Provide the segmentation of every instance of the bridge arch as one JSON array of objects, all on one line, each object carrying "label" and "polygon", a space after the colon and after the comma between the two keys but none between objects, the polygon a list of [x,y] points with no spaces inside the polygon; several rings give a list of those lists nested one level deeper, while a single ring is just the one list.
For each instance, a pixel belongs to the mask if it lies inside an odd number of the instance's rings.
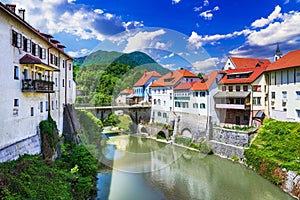
[{"label": "bridge arch", "polygon": [[166,133],[164,131],[160,131],[156,134],[166,139],[167,137]]},{"label": "bridge arch", "polygon": [[184,128],[183,130],[182,128],[181,134],[183,137],[192,138],[192,133],[190,129],[188,128]]}]

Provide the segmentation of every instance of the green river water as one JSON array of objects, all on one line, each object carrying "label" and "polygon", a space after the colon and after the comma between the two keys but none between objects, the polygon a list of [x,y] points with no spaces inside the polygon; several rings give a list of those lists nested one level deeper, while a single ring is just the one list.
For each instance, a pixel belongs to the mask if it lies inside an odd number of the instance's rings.
[{"label": "green river water", "polygon": [[102,152],[106,159],[102,161],[108,166],[108,169],[99,172],[97,186],[98,190],[97,199],[126,200],[192,200],[196,199],[203,200],[288,200],[293,198],[271,183],[244,166],[234,162],[211,155],[205,155],[178,147],[174,145],[161,143],[149,139],[123,135],[121,136],[112,136],[102,140]]}]

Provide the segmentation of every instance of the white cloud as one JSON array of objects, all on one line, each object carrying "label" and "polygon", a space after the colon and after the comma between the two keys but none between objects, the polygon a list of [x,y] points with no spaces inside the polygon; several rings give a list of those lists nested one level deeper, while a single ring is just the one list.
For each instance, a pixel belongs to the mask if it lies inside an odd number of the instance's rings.
[{"label": "white cloud", "polygon": [[202,72],[203,73],[207,75],[212,71],[217,69],[217,65],[220,61],[219,58],[208,58],[208,59],[201,61],[197,61],[192,64],[192,71],[196,73]]},{"label": "white cloud", "polygon": [[203,3],[204,6],[208,6],[209,5],[209,1],[208,0],[204,0]]},{"label": "white cloud", "polygon": [[165,49],[167,46],[167,44],[162,42],[156,42],[155,47],[155,49]]},{"label": "white cloud", "polygon": [[219,6],[215,6],[213,10],[213,11],[217,11],[220,10]]},{"label": "white cloud", "polygon": [[300,29],[299,25],[300,17],[300,12],[291,11],[290,13],[286,13],[282,15],[283,22],[275,22],[270,24],[265,28],[258,31],[254,31],[248,36],[247,41],[250,45],[256,45],[260,46],[272,44],[279,42],[295,41],[300,39]]},{"label": "white cloud", "polygon": [[194,7],[194,11],[196,12],[200,11],[203,7],[201,6],[199,7]]},{"label": "white cloud", "polygon": [[103,14],[105,12],[101,9],[95,9],[94,12],[98,14]]},{"label": "white cloud", "polygon": [[197,33],[193,31],[191,35],[188,39],[188,43],[189,47],[193,48],[197,48],[197,49],[209,43],[213,45],[214,44],[218,41],[222,39],[227,39],[242,35],[247,35],[251,33],[252,32],[248,29],[240,31],[238,31],[228,34],[224,34],[206,35],[204,36],[198,35]]},{"label": "white cloud", "polygon": [[289,2],[289,0],[285,0],[284,4],[288,4]]},{"label": "white cloud", "polygon": [[155,41],[155,38],[166,33],[166,31],[162,29],[159,29],[159,30],[151,32],[143,31],[137,33],[133,36],[129,37],[127,40],[128,42],[124,50],[124,52],[131,52],[137,50],[142,50],[142,49],[155,47],[158,41]]},{"label": "white cloud", "polygon": [[81,57],[89,54],[91,51],[87,49],[82,49],[78,51],[75,51],[77,52],[71,51],[67,52],[69,56],[70,55],[72,57]]},{"label": "white cloud", "polygon": [[281,11],[281,7],[278,5],[277,5],[274,10],[268,17],[269,18],[262,18],[255,21],[251,24],[252,27],[257,28],[263,27],[273,22],[275,19],[283,17],[282,16]]},{"label": "white cloud", "polygon": [[[71,3],[77,1],[75,0],[15,0],[14,1],[18,8],[22,8],[26,9],[26,20],[34,27],[38,29],[43,32],[53,34],[63,32],[77,36],[81,39],[95,39],[102,40],[108,36],[106,35],[111,35],[125,31],[127,27],[124,25],[128,22],[124,22],[120,17],[110,13],[105,13],[101,8],[93,9],[87,5]],[[131,28],[135,28],[136,23],[132,23]]]},{"label": "white cloud", "polygon": [[205,11],[199,14],[199,16],[203,17],[207,20],[211,20],[213,16],[212,12],[211,14],[212,10],[208,10],[206,11]]},{"label": "white cloud", "polygon": [[172,0],[172,4],[176,4],[180,2],[182,0]]}]

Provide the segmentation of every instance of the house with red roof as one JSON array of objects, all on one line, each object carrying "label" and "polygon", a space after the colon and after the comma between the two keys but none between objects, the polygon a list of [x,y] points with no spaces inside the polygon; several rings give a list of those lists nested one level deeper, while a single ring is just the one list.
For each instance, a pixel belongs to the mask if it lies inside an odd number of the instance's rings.
[{"label": "house with red roof", "polygon": [[64,126],[64,109],[66,105],[75,103],[76,86],[73,80],[73,58],[63,51],[65,46],[48,34],[41,32],[30,25],[26,20],[24,9],[17,9],[16,4],[4,4],[0,2],[0,25],[1,29],[0,51],[1,68],[0,81],[0,89],[1,93],[0,104],[1,115],[0,116],[0,162],[12,160],[23,154],[39,154],[41,150],[39,123],[48,118],[48,113],[56,121],[59,133],[61,136]]},{"label": "house with red roof", "polygon": [[220,122],[220,125],[234,125],[250,126],[255,125],[259,126],[265,116],[265,112],[267,101],[267,81],[264,73],[270,62],[269,60],[257,58],[243,58],[229,57],[225,64],[222,72],[223,76],[218,85],[219,91],[214,96],[216,112]]},{"label": "house with red roof", "polygon": [[268,87],[268,107],[267,112],[270,117],[278,120],[289,121],[300,121],[300,50],[296,50],[292,51],[281,57],[281,52],[277,48],[275,56],[275,61],[266,68],[266,75],[269,82]]},{"label": "house with red roof", "polygon": [[149,72],[144,72],[143,76],[134,84],[134,93],[133,98],[134,96],[134,101],[136,104],[140,102],[151,102],[152,98],[151,92],[149,86],[155,81],[162,76],[162,75],[155,71],[151,71]]},{"label": "house with red roof", "polygon": [[199,77],[189,71],[184,69],[180,69],[180,70],[170,72],[161,77],[150,85],[152,97],[152,105],[151,122],[168,123],[170,123],[171,117],[170,119],[170,114],[175,111],[174,110],[175,106],[174,101],[174,88],[178,86],[179,84],[184,83],[193,83],[199,80]]}]

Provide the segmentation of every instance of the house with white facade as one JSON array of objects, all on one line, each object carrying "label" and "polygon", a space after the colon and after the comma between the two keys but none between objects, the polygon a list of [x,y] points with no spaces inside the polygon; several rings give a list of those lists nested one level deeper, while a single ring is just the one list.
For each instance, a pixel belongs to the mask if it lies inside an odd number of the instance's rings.
[{"label": "house with white facade", "polygon": [[270,61],[266,59],[256,58],[245,58],[229,57],[226,62],[224,67],[223,76],[218,85],[218,93],[214,95],[216,112],[218,116],[221,125],[236,126],[234,125],[250,126],[254,125],[259,126],[265,116],[267,104],[267,81],[264,72],[270,63]]},{"label": "house with white facade", "polygon": [[151,102],[152,98],[151,92],[150,89],[150,85],[159,78],[162,77],[160,76],[162,75],[155,71],[150,71],[152,72],[144,72],[143,76],[134,84],[134,101],[136,104],[140,102]]},{"label": "house with white facade", "polygon": [[60,134],[62,134],[63,128],[63,115],[64,105],[69,104],[73,104],[75,100],[75,84],[73,80],[73,71],[72,58],[64,52],[65,46],[48,34],[40,32],[25,21],[25,10],[20,9],[16,13],[16,5],[10,4],[4,4],[0,2],[0,52],[1,68],[0,79],[0,89],[2,96],[0,99],[0,108],[1,112],[0,119],[0,162],[16,159],[20,154],[35,154],[40,152],[39,123],[47,118],[49,112],[57,124]]},{"label": "house with white facade", "polygon": [[270,118],[273,118],[277,120],[290,121],[300,121],[300,50],[291,51],[282,57],[278,55],[277,50],[274,58],[275,62],[269,65],[266,70],[266,75],[268,78],[268,83],[269,87],[268,92],[268,104],[269,104],[267,112]]},{"label": "house with white facade", "polygon": [[176,71],[167,73],[167,74],[161,77],[150,85],[152,97],[152,103],[151,122],[165,123],[169,123],[170,121],[170,114],[174,111],[175,107],[174,100],[174,88],[178,85],[183,82],[191,82],[189,83],[195,82],[199,80],[199,77],[185,69],[181,69]]},{"label": "house with white facade", "polygon": [[132,105],[133,103],[133,98],[134,90],[132,89],[127,88],[127,89],[122,90],[117,97],[116,100],[117,105]]}]

